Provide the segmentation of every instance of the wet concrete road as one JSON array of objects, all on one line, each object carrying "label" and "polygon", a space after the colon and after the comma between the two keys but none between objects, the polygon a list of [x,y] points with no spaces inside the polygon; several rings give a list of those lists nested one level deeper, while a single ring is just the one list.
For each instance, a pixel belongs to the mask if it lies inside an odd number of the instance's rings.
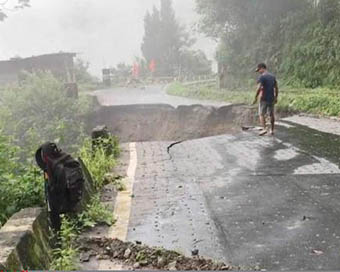
[{"label": "wet concrete road", "polygon": [[140,241],[152,246],[161,246],[190,255],[192,250],[198,249],[200,254],[234,264],[271,270],[340,270],[340,171],[339,167],[340,137],[318,131],[282,120],[275,137],[266,136],[261,138],[253,131],[244,132],[240,131],[232,135],[226,135],[187,141],[175,145],[167,152],[171,142],[144,142],[136,144],[137,154],[137,168],[134,179],[132,205],[127,237],[131,241]]},{"label": "wet concrete road", "polygon": [[99,90],[93,93],[93,94],[97,96],[100,103],[105,106],[118,105],[148,104],[166,104],[175,107],[182,105],[191,105],[195,104],[215,106],[219,107],[225,105],[229,104],[224,102],[209,101],[190,99],[186,98],[167,95],[165,90],[165,86],[147,86],[146,89],[136,88],[120,88],[103,90]]},{"label": "wet concrete road", "polygon": [[233,263],[273,270],[332,270],[340,268],[340,171],[337,165],[324,158],[314,156],[310,150],[298,149],[285,140],[296,135],[282,126],[276,138],[268,137],[261,138],[251,132],[241,132],[236,135],[228,135],[188,141],[175,146],[170,150],[171,158],[167,152],[168,142],[137,143],[138,165],[134,187],[134,198],[132,202],[132,213],[128,235],[129,240],[139,240],[151,245],[160,246],[178,250],[190,255],[192,250],[199,249],[200,254]]}]

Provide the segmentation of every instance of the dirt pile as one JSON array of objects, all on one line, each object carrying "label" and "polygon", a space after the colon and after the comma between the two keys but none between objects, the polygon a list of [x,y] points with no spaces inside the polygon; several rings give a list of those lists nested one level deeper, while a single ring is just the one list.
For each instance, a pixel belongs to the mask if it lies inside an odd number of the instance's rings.
[{"label": "dirt pile", "polygon": [[240,270],[240,267],[234,267],[226,264],[205,259],[198,256],[191,258],[186,257],[174,251],[170,251],[160,248],[153,248],[140,244],[136,244],[129,242],[123,242],[117,239],[97,238],[84,238],[79,241],[81,254],[80,261],[83,262],[88,262],[92,256],[93,257],[103,260],[110,260],[114,262],[120,261],[125,266],[131,267],[132,269],[169,270],[201,270],[205,271],[210,270]]}]

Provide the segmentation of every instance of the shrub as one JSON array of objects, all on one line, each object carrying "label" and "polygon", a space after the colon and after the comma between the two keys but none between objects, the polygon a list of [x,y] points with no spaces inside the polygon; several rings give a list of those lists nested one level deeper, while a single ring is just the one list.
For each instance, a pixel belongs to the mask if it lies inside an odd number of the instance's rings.
[{"label": "shrub", "polygon": [[0,90],[0,157],[0,226],[14,213],[23,208],[35,206],[40,206],[44,204],[44,182],[41,173],[35,166],[34,153],[38,146],[47,141],[55,142],[68,152],[74,152],[83,140],[84,136],[84,126],[82,119],[90,110],[92,101],[83,95],[77,100],[66,97],[62,82],[54,78],[52,74],[39,72],[34,74],[25,74],[25,78],[17,86],[9,86]]},{"label": "shrub", "polygon": [[[90,138],[85,139],[82,147],[80,151],[80,156],[84,162],[88,169],[94,179],[96,189],[98,190],[102,188],[104,184],[104,178],[105,174],[111,172],[116,163],[116,159],[119,155],[120,151],[119,148],[119,144],[117,138],[113,137],[108,139],[103,139],[102,144],[97,146],[95,150],[92,149],[92,143]],[[108,154],[104,146],[110,145],[114,148],[112,154]]]},{"label": "shrub", "polygon": [[20,162],[17,155],[18,153],[18,148],[13,145],[8,137],[4,136],[0,130],[0,226],[13,214],[23,208],[43,205],[44,201],[44,190],[43,179],[38,169],[32,165],[24,164]]},{"label": "shrub", "polygon": [[8,135],[12,135],[17,143],[22,149],[24,157],[32,157],[33,153],[39,144],[48,141],[54,141],[68,151],[75,150],[77,145],[82,142],[84,129],[82,118],[90,109],[91,105],[88,98],[82,96],[77,100],[67,97],[62,82],[56,79],[52,74],[39,72],[34,74],[27,74],[22,82],[17,86],[7,87],[2,93],[3,106],[0,112],[0,121],[4,128],[4,132]]}]

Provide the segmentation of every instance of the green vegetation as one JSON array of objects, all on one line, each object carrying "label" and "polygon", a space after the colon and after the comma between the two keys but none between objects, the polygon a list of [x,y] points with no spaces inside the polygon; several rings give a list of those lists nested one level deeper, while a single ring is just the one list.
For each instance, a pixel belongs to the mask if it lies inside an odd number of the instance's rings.
[{"label": "green vegetation", "polygon": [[13,1],[4,1],[0,3],[0,22],[1,22],[7,18],[8,16],[7,17],[8,12],[13,12],[30,6],[30,0],[17,0]]},{"label": "green vegetation", "polygon": [[60,234],[60,244],[58,248],[53,251],[53,260],[50,269],[70,271],[78,269],[74,261],[78,253],[78,249],[76,248],[75,241],[77,237],[79,232],[79,228],[77,227],[77,223],[69,217],[63,216]]},{"label": "green vegetation", "polygon": [[203,33],[220,41],[220,45],[217,54],[217,59],[226,74],[225,86],[230,87],[235,81],[239,85],[248,81],[247,79],[255,77],[253,70],[257,63],[266,62],[271,70],[278,75],[281,80],[295,87],[311,88],[322,87],[337,87],[340,83],[340,68],[338,64],[340,57],[339,50],[340,38],[339,34],[340,18],[340,0],[322,0],[318,1],[312,0],[227,0],[196,0],[197,10],[201,16],[200,26]]},{"label": "green vegetation", "polygon": [[200,50],[193,50],[192,47],[194,45],[195,41],[184,28],[176,19],[175,12],[172,6],[172,0],[160,0],[160,9],[154,7],[151,13],[148,11],[145,16],[144,21],[145,33],[141,47],[142,52],[147,64],[143,66],[148,70],[149,65],[154,59],[155,63],[155,76],[173,76],[211,74],[211,61],[208,60],[204,52]]},{"label": "green vegetation", "polygon": [[89,70],[90,64],[87,62],[79,58],[77,58],[74,63],[74,68],[75,78],[78,85],[78,88],[80,92],[88,91],[92,91],[100,88],[101,86],[101,82],[100,84],[99,79],[90,74]]},{"label": "green vegetation", "polygon": [[[76,246],[76,238],[85,229],[100,224],[112,225],[115,221],[111,212],[100,201],[99,193],[103,186],[105,174],[112,171],[120,151],[118,140],[114,137],[101,142],[93,153],[91,139],[87,138],[84,133],[85,128],[83,121],[91,109],[91,100],[82,94],[78,99],[68,98],[65,93],[62,82],[53,77],[51,73],[37,73],[35,74],[25,74],[19,85],[9,86],[0,90],[1,97],[0,120],[0,227],[14,213],[23,208],[38,206],[43,206],[45,202],[44,193],[44,181],[40,170],[35,166],[34,153],[38,146],[47,141],[55,142],[68,153],[79,153],[93,177],[98,194],[93,197],[83,213],[71,218],[64,216],[60,236],[59,247],[53,251],[54,260],[51,268],[59,270],[76,270],[75,259],[78,253]],[[106,150],[108,146],[112,148],[110,153]]]},{"label": "green vegetation", "polygon": [[[324,88],[309,89],[305,88],[299,88],[283,87],[280,92],[278,105],[277,106],[278,110],[284,112],[302,112],[322,115],[327,116],[340,116],[340,97],[337,91],[335,90]],[[233,103],[242,103],[249,104],[253,102],[255,94],[255,91],[243,91],[239,90],[235,91],[219,90],[215,88],[198,86],[194,87],[187,87],[180,83],[174,83],[168,87],[168,93],[172,95],[182,96],[201,99],[223,101]]]},{"label": "green vegetation", "polygon": [[[92,151],[90,139],[86,139],[81,149],[80,154],[93,177],[95,184],[98,193],[94,195],[84,211],[80,214],[73,218],[66,216],[63,217],[62,225],[60,233],[60,242],[58,248],[53,251],[53,261],[51,265],[51,269],[56,270],[74,270],[78,269],[76,259],[78,256],[79,252],[76,245],[78,236],[85,230],[93,227],[99,224],[105,224],[109,226],[113,225],[116,222],[112,212],[100,202],[100,192],[104,185],[104,175],[112,171],[119,153],[118,141],[115,139],[110,139],[104,140],[102,144],[97,147],[95,152]],[[108,153],[106,148],[108,143],[112,145],[114,152],[111,154]]]},{"label": "green vegetation", "polygon": [[37,73],[35,74],[26,74],[19,85],[6,87],[0,90],[0,187],[0,227],[14,213],[23,208],[44,205],[44,186],[42,174],[34,162],[34,153],[41,144],[47,141],[54,141],[63,149],[68,152],[75,152],[85,139],[83,118],[90,112],[91,105],[90,100],[83,96],[76,100],[66,97],[63,87],[63,83],[55,78],[49,73]]},{"label": "green vegetation", "polygon": [[2,224],[4,224],[11,215],[23,208],[43,205],[44,201],[43,179],[39,170],[31,165],[21,162],[18,157],[19,148],[14,145],[8,137],[3,135],[2,131],[0,131],[0,229]]},{"label": "green vegetation", "polygon": [[1,91],[1,97],[3,104],[0,110],[0,127],[2,127],[4,133],[13,137],[14,141],[21,149],[24,158],[33,158],[33,154],[39,145],[47,141],[53,141],[68,152],[75,151],[82,142],[84,138],[84,128],[83,117],[90,111],[91,105],[91,100],[86,96],[82,96],[77,100],[67,97],[62,82],[58,80],[49,73],[38,73],[34,74],[27,74],[20,85],[8,87]]},{"label": "green vegetation", "polygon": [[[95,186],[97,190],[101,189],[103,187],[105,179],[105,174],[111,172],[115,164],[115,159],[119,156],[120,152],[119,145],[117,138],[114,137],[109,139],[103,139],[101,147],[97,148],[92,153],[92,143],[91,139],[86,139],[80,151],[80,156],[86,165],[91,174],[94,178]],[[108,152],[104,146],[112,147],[112,152]]]},{"label": "green vegetation", "polygon": [[77,239],[82,232],[87,229],[95,226],[98,224],[105,224],[109,226],[113,225],[115,222],[112,212],[107,209],[100,201],[99,195],[95,195],[92,199],[86,210],[82,213],[76,217],[72,218],[73,217],[63,216],[62,221],[61,230],[59,234],[60,238],[59,244],[57,248],[53,250],[53,260],[50,269],[61,271],[70,271],[78,269],[77,262],[76,260],[79,254],[79,251],[77,247]]}]

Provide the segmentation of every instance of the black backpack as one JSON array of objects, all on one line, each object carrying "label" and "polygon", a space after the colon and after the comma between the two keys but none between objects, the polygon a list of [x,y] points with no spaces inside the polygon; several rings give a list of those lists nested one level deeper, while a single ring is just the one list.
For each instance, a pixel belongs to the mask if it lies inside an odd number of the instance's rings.
[{"label": "black backpack", "polygon": [[[36,161],[40,168],[47,173],[49,177],[48,190],[51,195],[51,198],[61,206],[61,210],[65,212],[74,210],[76,206],[82,199],[84,186],[84,176],[79,162],[70,155],[61,151],[54,143],[46,143],[39,148],[36,153]],[[64,199],[56,199],[61,197]]]}]

